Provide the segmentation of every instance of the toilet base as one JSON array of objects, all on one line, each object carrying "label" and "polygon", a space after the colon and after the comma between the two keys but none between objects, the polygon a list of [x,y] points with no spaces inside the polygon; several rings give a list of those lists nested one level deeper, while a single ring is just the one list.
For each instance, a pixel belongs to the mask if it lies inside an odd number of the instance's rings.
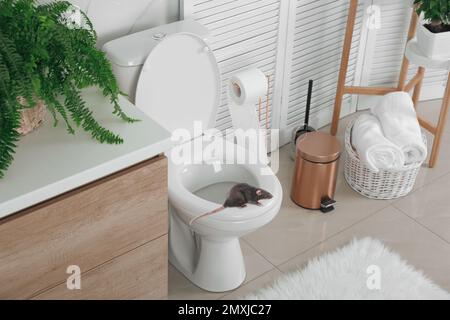
[{"label": "toilet base", "polygon": [[171,264],[195,285],[205,290],[213,292],[223,292],[232,290],[237,288],[244,282],[246,275],[244,260],[238,238],[223,238],[213,239],[210,237],[202,236],[192,231],[178,218],[176,213],[172,212],[170,216],[169,245],[169,260]]}]

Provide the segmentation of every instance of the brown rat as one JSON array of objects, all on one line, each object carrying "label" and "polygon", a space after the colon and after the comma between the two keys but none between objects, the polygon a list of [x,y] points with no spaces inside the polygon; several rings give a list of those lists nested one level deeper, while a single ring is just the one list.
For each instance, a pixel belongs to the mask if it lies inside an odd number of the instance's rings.
[{"label": "brown rat", "polygon": [[198,219],[210,215],[214,214],[223,210],[229,207],[246,207],[247,203],[254,204],[259,206],[263,205],[258,200],[271,199],[273,196],[268,192],[260,188],[254,187],[246,183],[240,183],[233,186],[230,190],[228,197],[222,206],[207,213],[198,216],[191,219],[189,223],[190,225]]}]

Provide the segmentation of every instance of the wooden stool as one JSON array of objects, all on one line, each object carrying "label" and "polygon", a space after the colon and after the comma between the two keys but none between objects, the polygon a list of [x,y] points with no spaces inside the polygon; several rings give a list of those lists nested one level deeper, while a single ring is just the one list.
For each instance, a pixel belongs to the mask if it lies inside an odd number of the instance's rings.
[{"label": "wooden stool", "polygon": [[[391,92],[402,91],[409,92],[413,89],[413,94],[412,99],[416,108],[420,94],[425,73],[426,68],[450,70],[450,59],[440,60],[433,60],[422,55],[414,39],[417,27],[418,17],[415,10],[413,10],[408,33],[408,42],[406,48],[399,79],[398,87],[394,88],[388,87],[375,87],[345,86],[345,83],[352,40],[358,4],[358,0],[350,0],[350,4],[345,36],[338,83],[332,121],[331,128],[331,134],[336,135],[338,128],[343,96],[345,94],[384,95]],[[434,140],[429,162],[429,167],[432,168],[435,166],[439,152],[441,140],[445,124],[450,103],[450,74],[449,74],[444,96],[437,125],[434,126],[424,119],[418,116],[419,123],[422,127],[434,135]],[[418,70],[415,76],[405,85],[410,62],[419,66]]]}]

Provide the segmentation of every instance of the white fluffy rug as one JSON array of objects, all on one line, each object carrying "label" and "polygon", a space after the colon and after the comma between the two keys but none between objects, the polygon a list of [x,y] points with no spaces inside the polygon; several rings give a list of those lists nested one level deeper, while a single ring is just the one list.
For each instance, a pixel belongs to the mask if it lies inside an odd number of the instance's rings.
[{"label": "white fluffy rug", "polygon": [[440,288],[425,277],[423,273],[410,266],[397,254],[392,252],[379,241],[369,238],[365,238],[361,240],[355,240],[350,244],[334,252],[326,254],[309,262],[305,268],[282,276],[269,287],[245,297],[245,299],[283,300],[288,299],[450,299],[450,294]]}]

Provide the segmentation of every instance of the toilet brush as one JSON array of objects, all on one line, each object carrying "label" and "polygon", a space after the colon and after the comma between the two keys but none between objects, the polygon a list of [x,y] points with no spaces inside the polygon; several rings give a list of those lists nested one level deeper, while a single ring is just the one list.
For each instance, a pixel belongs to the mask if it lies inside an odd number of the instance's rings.
[{"label": "toilet brush", "polygon": [[310,126],[309,125],[309,119],[311,103],[313,84],[313,80],[309,80],[308,87],[308,91],[306,105],[304,124],[298,127],[295,127],[292,132],[291,145],[291,151],[290,156],[292,160],[295,160],[296,154],[296,143],[298,138],[302,135],[309,132],[313,132],[317,130]]}]

